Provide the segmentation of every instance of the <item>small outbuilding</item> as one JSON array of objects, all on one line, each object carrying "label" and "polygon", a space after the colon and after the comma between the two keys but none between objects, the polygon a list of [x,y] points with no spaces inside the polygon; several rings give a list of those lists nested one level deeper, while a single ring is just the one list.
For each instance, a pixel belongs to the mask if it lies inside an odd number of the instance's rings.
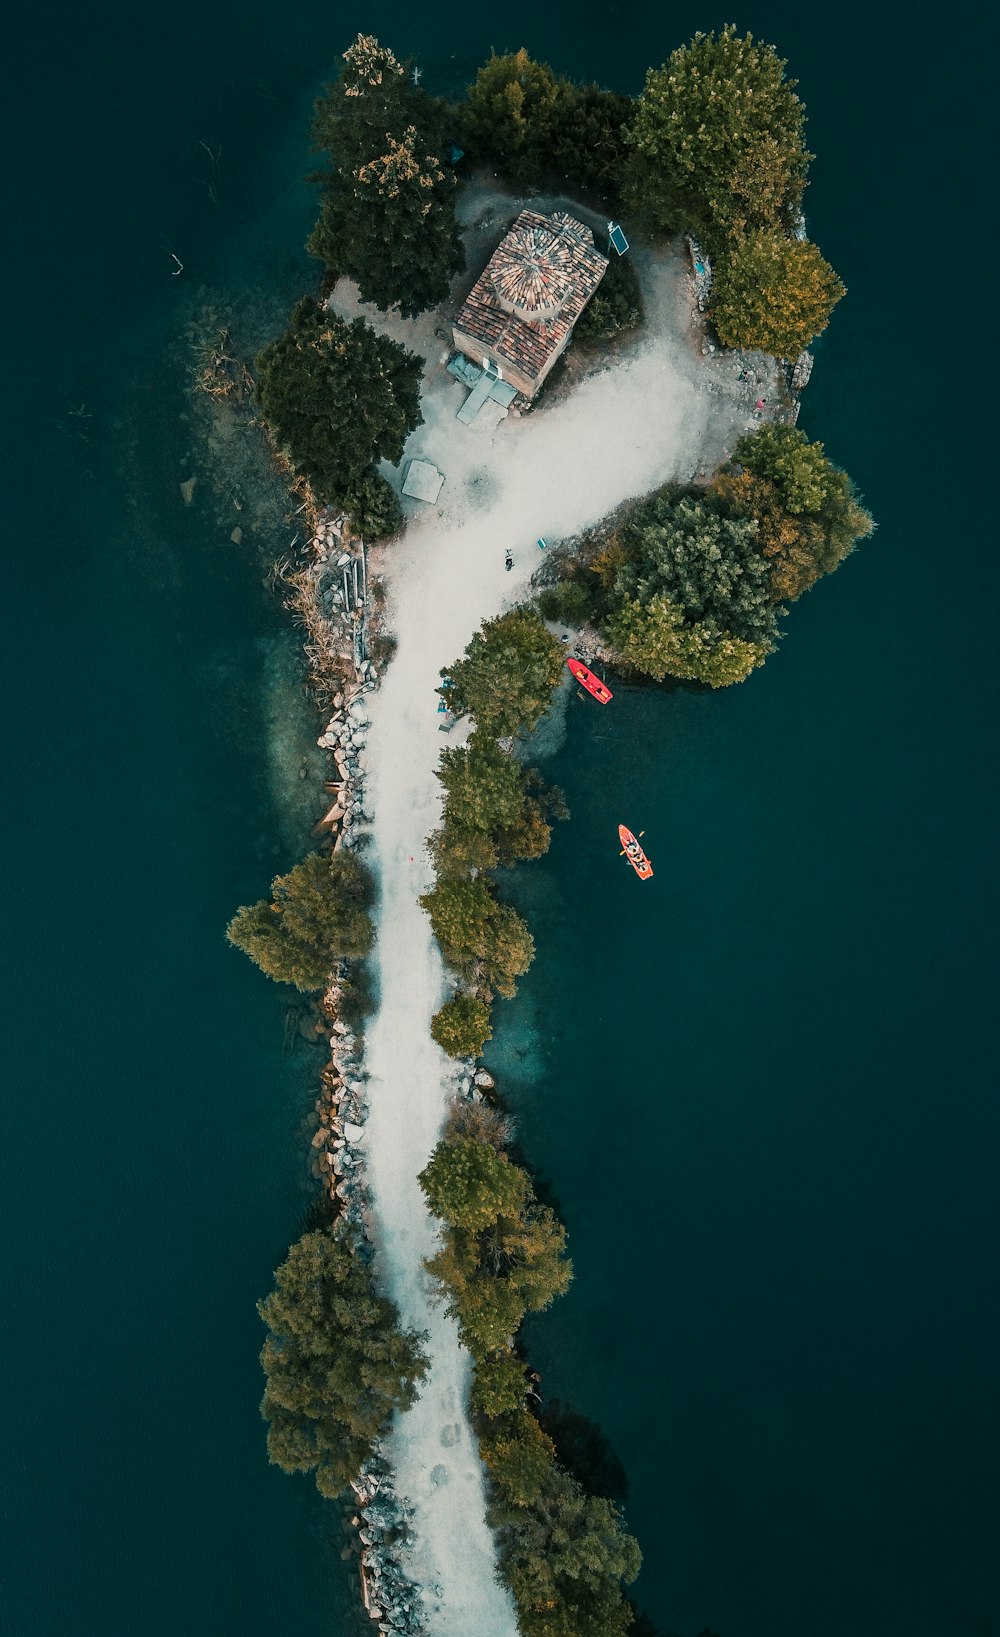
[{"label": "small outbuilding", "polygon": [[564,212],[547,216],[527,208],[519,215],[472,290],[453,326],[453,346],[476,364],[513,385],[524,397],[533,398],[570,340],[574,326],[600,282],[607,267],[607,259],[597,251],[590,228]]}]

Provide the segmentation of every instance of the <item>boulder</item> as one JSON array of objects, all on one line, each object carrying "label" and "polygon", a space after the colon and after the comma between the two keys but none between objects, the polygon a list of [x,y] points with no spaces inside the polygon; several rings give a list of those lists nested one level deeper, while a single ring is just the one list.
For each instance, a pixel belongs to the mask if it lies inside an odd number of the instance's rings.
[{"label": "boulder", "polygon": [[346,1120],[343,1127],[345,1139],[350,1143],[356,1143],[360,1141],[364,1134],[364,1127]]}]

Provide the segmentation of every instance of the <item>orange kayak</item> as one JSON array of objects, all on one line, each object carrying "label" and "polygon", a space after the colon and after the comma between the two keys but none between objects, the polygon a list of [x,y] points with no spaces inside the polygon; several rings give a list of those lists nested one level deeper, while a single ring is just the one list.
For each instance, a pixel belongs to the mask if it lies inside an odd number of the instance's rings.
[{"label": "orange kayak", "polygon": [[596,676],[586,665],[574,657],[568,657],[567,665],[576,681],[603,705],[609,702],[613,696],[612,692],[601,679]]},{"label": "orange kayak", "polygon": [[647,880],[653,876],[652,866],[639,842],[630,830],[624,825],[619,825],[619,836],[622,848],[626,857],[641,880]]}]

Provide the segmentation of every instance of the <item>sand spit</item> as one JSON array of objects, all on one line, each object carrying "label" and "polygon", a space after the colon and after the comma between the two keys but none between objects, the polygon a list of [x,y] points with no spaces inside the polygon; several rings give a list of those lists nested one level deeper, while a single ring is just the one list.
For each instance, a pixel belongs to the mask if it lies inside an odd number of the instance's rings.
[{"label": "sand spit", "polygon": [[[450,348],[435,329],[447,321],[444,313],[414,321],[392,320],[358,302],[351,285],[338,285],[332,305],[346,316],[360,314],[425,357],[424,423],[410,439],[406,456],[424,455],[446,474],[437,506],[409,502],[406,535],[371,562],[388,589],[387,621],[398,641],[397,652],[370,704],[367,747],[368,805],[373,814],[371,859],[380,880],[381,898],[375,956],[381,1005],[366,1032],[369,1114],[363,1139],[383,1276],[406,1324],[427,1332],[431,1367],[415,1407],[398,1418],[386,1451],[410,1510],[413,1539],[404,1554],[406,1571],[423,1590],[427,1627],[437,1637],[517,1637],[512,1601],[495,1579],[495,1549],[485,1515],[483,1473],[466,1407],[470,1363],[453,1323],[437,1304],[423,1262],[435,1249],[435,1228],[416,1180],[439,1135],[459,1073],[430,1037],[429,1022],[450,986],[418,896],[433,883],[424,842],[439,820],[441,788],[433,774],[447,738],[440,732],[436,692],[440,671],[458,656],[482,621],[523,598],[540,559],[538,537],[557,541],[669,478],[688,479],[712,469],[754,419],[747,386],[724,358],[702,359],[693,343],[695,296],[679,256],[641,262],[648,325],[638,343],[526,414],[484,432],[454,419],[465,392],[444,370]],[[522,202],[479,194],[465,202],[474,238],[498,238]],[[503,569],[506,548],[514,554],[513,572]]]}]

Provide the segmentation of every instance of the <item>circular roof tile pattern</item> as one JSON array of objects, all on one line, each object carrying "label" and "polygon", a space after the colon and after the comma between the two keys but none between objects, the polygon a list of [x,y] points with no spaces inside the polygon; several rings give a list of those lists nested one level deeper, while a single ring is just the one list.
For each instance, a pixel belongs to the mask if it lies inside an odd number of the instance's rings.
[{"label": "circular roof tile pattern", "polygon": [[571,257],[565,245],[550,231],[536,227],[514,228],[493,256],[492,280],[497,300],[502,308],[530,323],[551,320],[557,316],[572,288]]}]

